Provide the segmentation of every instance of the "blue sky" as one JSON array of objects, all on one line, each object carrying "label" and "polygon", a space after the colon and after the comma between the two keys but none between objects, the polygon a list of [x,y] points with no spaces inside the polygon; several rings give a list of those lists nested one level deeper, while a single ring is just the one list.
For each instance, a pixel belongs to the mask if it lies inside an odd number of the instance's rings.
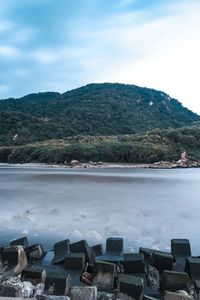
[{"label": "blue sky", "polygon": [[162,90],[181,101],[183,104],[196,112],[200,113],[199,89],[200,51],[200,0],[183,1],[174,0],[41,0],[0,0],[0,98],[17,97],[33,92],[44,91],[56,91],[63,92],[93,82],[119,82],[139,85]]}]

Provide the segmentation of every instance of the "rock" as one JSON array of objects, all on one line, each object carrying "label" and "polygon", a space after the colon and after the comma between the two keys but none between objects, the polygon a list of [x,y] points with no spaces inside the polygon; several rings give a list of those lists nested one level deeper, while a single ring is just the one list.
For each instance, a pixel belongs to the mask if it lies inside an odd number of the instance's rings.
[{"label": "rock", "polygon": [[141,273],[145,273],[144,256],[142,253],[127,253],[129,254],[124,254],[124,260],[123,264],[124,266],[124,273],[128,274]]},{"label": "rock", "polygon": [[81,240],[81,241],[70,244],[70,251],[73,253],[83,253],[85,254],[86,262],[90,263],[94,263],[94,255],[86,240]]},{"label": "rock", "polygon": [[187,294],[179,293],[175,293],[167,291],[168,292],[165,292],[164,296],[164,300],[194,300],[191,296],[186,293]]},{"label": "rock", "polygon": [[173,292],[174,292],[178,290],[187,290],[187,289],[189,285],[189,277],[187,273],[181,272],[167,271],[163,271],[162,286],[162,290],[167,290]]},{"label": "rock", "polygon": [[149,286],[153,289],[158,291],[160,288],[160,280],[159,271],[154,267],[150,265],[149,266],[147,270],[147,279]]},{"label": "rock", "polygon": [[35,288],[31,283],[31,282],[26,281],[22,282],[21,281],[19,277],[10,277],[10,278],[4,281],[0,284],[0,296],[13,297],[23,297],[28,298],[33,296]]},{"label": "rock", "polygon": [[94,275],[92,284],[97,286],[98,290],[99,291],[103,291],[112,292],[114,287],[114,280],[115,276],[116,268],[115,264],[106,262],[98,261],[95,262],[94,271]]},{"label": "rock", "polygon": [[21,274],[21,281],[29,281],[33,284],[36,285],[40,283],[44,283],[46,278],[46,272],[45,270],[41,268],[32,267],[28,267],[24,269]]},{"label": "rock", "polygon": [[40,260],[45,256],[45,252],[41,244],[36,244],[26,247],[25,251],[27,255],[28,258],[32,260]]},{"label": "rock", "polygon": [[42,283],[40,283],[35,286],[34,297],[38,297],[38,296],[43,294],[44,290],[44,284]]},{"label": "rock", "polygon": [[96,260],[100,261],[117,262],[122,261],[124,260],[123,251],[123,238],[108,238],[106,242],[106,250],[105,254],[101,256],[97,256],[96,259]]},{"label": "rock", "polygon": [[97,300],[97,287],[95,286],[86,287],[82,287],[76,286],[71,288],[70,293],[69,295],[71,300],[81,300],[85,299],[90,300]]},{"label": "rock", "polygon": [[55,264],[64,262],[70,250],[69,245],[70,245],[70,241],[67,239],[62,241],[61,241],[54,244],[54,253],[55,253],[54,257],[52,261],[52,264]]},{"label": "rock", "polygon": [[103,255],[103,248],[102,244],[98,244],[96,245],[91,247],[92,250],[95,255],[95,256],[99,256]]},{"label": "rock", "polygon": [[110,293],[100,292],[96,293],[98,294],[97,298],[99,299],[97,300],[114,300],[115,299],[115,295]]},{"label": "rock", "polygon": [[22,271],[28,264],[26,254],[24,250],[23,246],[7,246],[9,247],[5,247],[2,253],[2,258],[3,264],[9,266],[9,267],[12,266],[14,267],[14,274],[15,276],[19,275]]},{"label": "rock", "polygon": [[[142,300],[143,298],[143,290],[144,286],[143,279],[139,277],[128,275],[121,274],[119,275],[118,284],[118,295],[119,299],[126,299],[127,296],[131,298],[130,299],[138,300]],[[120,298],[121,297],[123,298]]]},{"label": "rock", "polygon": [[70,166],[73,166],[71,167],[79,165],[79,161],[77,160],[73,160],[70,162]]},{"label": "rock", "polygon": [[152,264],[156,269],[160,271],[167,270],[171,270],[172,268],[174,258],[173,257],[170,253],[158,251],[153,251],[152,260]]},{"label": "rock", "polygon": [[183,259],[184,262],[186,258],[191,256],[191,252],[190,243],[188,239],[172,239],[171,242],[171,252],[175,258],[176,261],[182,259]]},{"label": "rock", "polygon": [[10,242],[10,246],[21,246],[19,245],[26,247],[29,245],[27,237],[23,237],[18,239],[13,240]]}]

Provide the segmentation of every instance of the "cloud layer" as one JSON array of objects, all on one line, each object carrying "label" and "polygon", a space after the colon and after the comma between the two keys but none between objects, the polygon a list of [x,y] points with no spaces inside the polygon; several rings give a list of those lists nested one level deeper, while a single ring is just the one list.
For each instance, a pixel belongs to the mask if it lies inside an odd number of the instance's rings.
[{"label": "cloud layer", "polygon": [[21,96],[31,92],[52,90],[62,92],[92,82],[117,82],[135,84],[154,88],[165,91],[182,102],[183,104],[196,112],[200,113],[200,105],[198,99],[198,71],[200,67],[199,53],[200,49],[200,19],[199,15],[200,5],[198,0],[187,1],[135,0],[95,0],[56,1],[50,0],[19,0],[14,2],[10,0],[1,0],[0,7],[0,98]]}]

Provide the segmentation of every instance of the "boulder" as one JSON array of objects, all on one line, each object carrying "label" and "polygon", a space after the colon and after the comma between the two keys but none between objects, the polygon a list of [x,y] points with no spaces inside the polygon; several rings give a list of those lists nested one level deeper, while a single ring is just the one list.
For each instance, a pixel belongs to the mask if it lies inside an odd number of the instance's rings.
[{"label": "boulder", "polygon": [[85,287],[75,286],[70,289],[70,293],[69,295],[71,300],[81,300],[85,299],[90,300],[97,300],[97,287],[95,286],[89,286]]},{"label": "boulder", "polygon": [[4,281],[0,284],[0,296],[13,297],[23,297],[28,298],[33,296],[35,288],[35,286],[31,284],[32,283],[27,281],[23,282],[22,283],[20,279],[18,275],[18,277],[11,277]]}]

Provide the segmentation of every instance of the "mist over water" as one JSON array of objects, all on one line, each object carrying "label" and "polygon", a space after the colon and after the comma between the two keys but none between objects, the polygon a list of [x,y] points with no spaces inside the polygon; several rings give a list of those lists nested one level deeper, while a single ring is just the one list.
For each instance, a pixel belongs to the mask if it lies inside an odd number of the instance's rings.
[{"label": "mist over water", "polygon": [[200,255],[200,200],[199,196],[200,176],[200,169],[177,169],[169,170],[135,169],[77,169],[19,166],[0,165],[0,239],[1,245],[6,244],[11,239],[26,235],[31,242],[42,242],[47,248],[51,248],[54,242],[67,238],[74,241],[86,238],[90,246],[100,242],[104,244],[107,237],[114,236],[123,236],[126,251],[137,251],[140,246],[164,250],[170,250],[170,238],[189,238],[191,243],[193,255]]}]

